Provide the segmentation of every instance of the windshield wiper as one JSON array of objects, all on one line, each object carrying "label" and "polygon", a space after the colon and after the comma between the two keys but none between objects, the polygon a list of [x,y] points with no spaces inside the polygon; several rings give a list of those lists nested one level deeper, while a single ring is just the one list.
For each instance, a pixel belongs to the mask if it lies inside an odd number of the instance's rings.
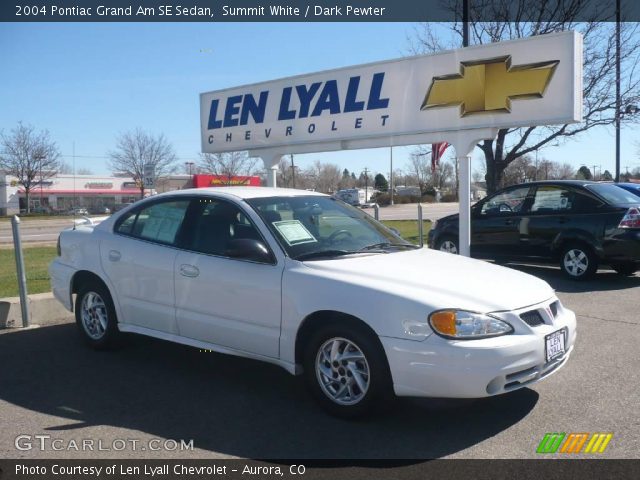
[{"label": "windshield wiper", "polygon": [[400,244],[388,242],[382,242],[378,243],[369,245],[363,247],[358,250],[360,252],[372,250],[385,250],[391,248],[405,248],[416,249],[420,247],[412,244]]},{"label": "windshield wiper", "polygon": [[308,260],[316,258],[331,257],[335,257],[347,255],[352,254],[357,252],[343,250],[323,250],[319,251],[315,251],[311,252],[303,253],[293,258],[299,261]]}]

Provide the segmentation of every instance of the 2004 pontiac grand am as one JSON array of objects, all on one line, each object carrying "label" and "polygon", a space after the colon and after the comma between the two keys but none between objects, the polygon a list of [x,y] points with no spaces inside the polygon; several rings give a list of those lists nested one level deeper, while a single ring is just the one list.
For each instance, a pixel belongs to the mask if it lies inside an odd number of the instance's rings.
[{"label": "2004 pontiac grand am", "polygon": [[206,349],[275,363],[293,374],[303,374],[313,395],[331,413],[342,416],[359,416],[397,396],[478,398],[504,393],[533,384],[561,368],[571,355],[576,336],[575,314],[562,305],[548,284],[534,277],[485,262],[416,247],[363,212],[327,195],[287,189],[233,187],[179,191],[154,196],[129,206],[98,225],[63,231],[59,239],[59,255],[49,266],[55,297],[75,313],[79,330],[89,344],[97,349],[114,345],[120,332],[132,332]]}]

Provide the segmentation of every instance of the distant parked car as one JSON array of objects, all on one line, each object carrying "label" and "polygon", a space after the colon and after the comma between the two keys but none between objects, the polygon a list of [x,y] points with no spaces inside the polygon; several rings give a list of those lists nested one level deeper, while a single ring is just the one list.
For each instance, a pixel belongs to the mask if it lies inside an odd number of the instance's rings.
[{"label": "distant parked car", "polygon": [[622,182],[624,183],[616,183],[616,187],[617,186],[626,190],[640,197],[640,184],[636,183],[626,183]]},{"label": "distant parked car", "polygon": [[[640,198],[614,184],[583,181],[544,181],[512,186],[480,201],[471,208],[471,253],[472,257],[502,260],[522,260],[545,263],[558,262],[563,272],[572,279],[580,280],[592,277],[600,264],[608,264],[619,273],[625,275],[633,274],[640,266]],[[439,219],[429,233],[429,246],[435,249],[458,253],[458,214]]]},{"label": "distant parked car", "polygon": [[69,215],[89,215],[89,213],[87,209],[83,207],[74,207],[67,211],[68,216]]},{"label": "distant parked car", "polygon": [[89,209],[89,213],[97,215],[107,215],[111,213],[111,211],[108,207],[102,206],[96,206],[98,207],[93,207]]}]

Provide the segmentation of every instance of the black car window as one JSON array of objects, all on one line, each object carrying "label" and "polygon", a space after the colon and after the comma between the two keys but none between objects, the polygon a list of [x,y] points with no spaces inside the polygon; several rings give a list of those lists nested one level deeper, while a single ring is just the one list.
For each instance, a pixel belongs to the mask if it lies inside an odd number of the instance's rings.
[{"label": "black car window", "polygon": [[[266,243],[255,226],[241,209],[231,203],[217,199],[203,199],[198,201],[191,222],[191,231],[185,243],[188,249],[201,253],[219,256],[229,256],[227,253],[233,240],[247,239],[260,241],[267,248]],[[243,259],[234,254],[233,259]]]},{"label": "black car window", "polygon": [[523,186],[499,193],[489,199],[482,204],[480,215],[485,216],[490,216],[507,215],[517,213],[522,213],[530,187],[528,186]]},{"label": "black car window", "polygon": [[531,207],[531,213],[555,213],[568,212],[574,210],[576,193],[572,190],[558,186],[550,185],[544,185],[538,187],[535,194],[533,203]]}]

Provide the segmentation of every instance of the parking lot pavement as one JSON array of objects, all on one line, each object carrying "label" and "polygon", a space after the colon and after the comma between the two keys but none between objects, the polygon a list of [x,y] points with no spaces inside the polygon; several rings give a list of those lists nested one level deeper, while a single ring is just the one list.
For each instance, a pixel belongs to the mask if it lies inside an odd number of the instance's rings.
[{"label": "parking lot pavement", "polygon": [[[565,368],[538,385],[501,396],[475,401],[399,399],[387,414],[373,419],[350,422],[329,417],[317,408],[299,379],[274,366],[141,337],[130,337],[119,351],[95,352],[83,346],[72,323],[0,335],[0,458],[199,458],[239,457],[252,458],[385,458],[420,459],[446,457],[473,458],[534,458],[537,446],[546,432],[613,432],[613,438],[602,458],[640,458],[640,371],[640,316],[637,312],[640,295],[640,275],[624,279],[611,272],[601,272],[594,282],[574,283],[564,279],[558,269],[524,266],[513,267],[544,278],[556,288],[563,303],[578,314],[578,337],[575,352]],[[63,447],[90,438],[111,449],[116,439],[136,439],[143,447],[150,438],[193,440],[194,451],[106,450],[102,451],[48,450],[17,451],[14,445],[16,435],[49,435]]]}]

